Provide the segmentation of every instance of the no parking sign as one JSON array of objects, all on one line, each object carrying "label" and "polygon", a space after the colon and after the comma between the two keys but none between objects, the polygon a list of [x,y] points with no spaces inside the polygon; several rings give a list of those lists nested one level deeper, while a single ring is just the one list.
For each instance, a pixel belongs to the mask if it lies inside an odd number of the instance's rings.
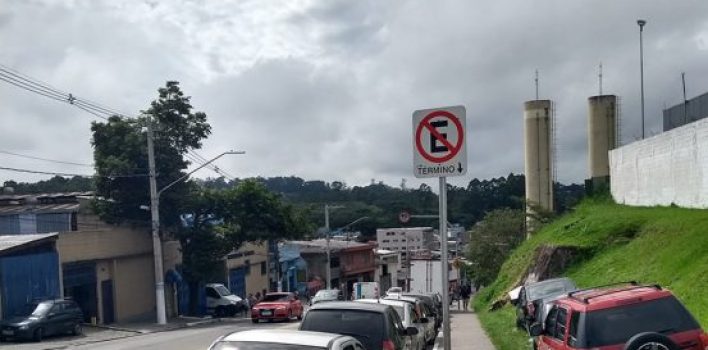
[{"label": "no parking sign", "polygon": [[414,168],[414,175],[418,178],[460,176],[466,174],[467,166],[465,125],[466,121],[466,112],[464,106],[448,107],[414,111],[413,116]]}]

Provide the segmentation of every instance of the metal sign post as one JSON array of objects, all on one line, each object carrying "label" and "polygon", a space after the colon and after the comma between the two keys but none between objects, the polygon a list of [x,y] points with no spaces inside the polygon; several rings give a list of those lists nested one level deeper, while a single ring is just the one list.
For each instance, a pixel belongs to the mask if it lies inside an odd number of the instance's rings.
[{"label": "metal sign post", "polygon": [[[446,176],[460,176],[466,174],[467,168],[466,137],[466,112],[464,106],[455,106],[442,108],[414,111],[413,116],[413,147],[414,151],[413,168],[414,175],[418,178],[426,178],[439,177],[439,230],[441,251],[443,322],[443,338],[444,350],[451,350],[451,345],[449,285],[448,233]],[[416,215],[405,215],[405,219],[409,220]]]},{"label": "metal sign post", "polygon": [[450,350],[451,346],[450,335],[451,335],[450,324],[450,320],[449,281],[448,257],[447,236],[447,204],[446,177],[440,177],[439,180],[440,185],[439,194],[439,213],[440,217],[439,222],[439,228],[441,244],[441,251],[442,279],[444,287],[442,296],[443,310],[443,341],[445,350]]}]

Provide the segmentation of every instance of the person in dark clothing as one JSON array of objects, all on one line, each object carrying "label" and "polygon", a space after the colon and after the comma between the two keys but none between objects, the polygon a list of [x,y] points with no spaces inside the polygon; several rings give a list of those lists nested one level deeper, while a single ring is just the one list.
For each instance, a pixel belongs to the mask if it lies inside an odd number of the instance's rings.
[{"label": "person in dark clothing", "polygon": [[468,311],[468,307],[470,299],[471,293],[471,289],[469,285],[465,285],[461,287],[460,295],[463,302],[463,307],[464,311]]}]

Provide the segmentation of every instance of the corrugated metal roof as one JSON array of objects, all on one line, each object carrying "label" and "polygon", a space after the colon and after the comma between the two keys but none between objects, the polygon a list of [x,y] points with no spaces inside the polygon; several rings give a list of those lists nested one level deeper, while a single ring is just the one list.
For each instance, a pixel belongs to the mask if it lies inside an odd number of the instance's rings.
[{"label": "corrugated metal roof", "polygon": [[64,198],[68,198],[82,196],[93,196],[95,192],[89,191],[85,191],[81,192],[70,192],[48,193],[24,194],[16,194],[0,195],[0,200],[17,200],[29,198],[48,199]]},{"label": "corrugated metal roof", "polygon": [[16,248],[43,240],[53,238],[58,236],[58,233],[33,234],[2,235],[0,235],[0,252],[4,252]]},{"label": "corrugated metal roof", "polygon": [[0,215],[12,215],[30,213],[51,213],[74,212],[78,211],[79,207],[79,203],[65,203],[63,204],[40,204],[18,205],[4,205],[0,206]]}]

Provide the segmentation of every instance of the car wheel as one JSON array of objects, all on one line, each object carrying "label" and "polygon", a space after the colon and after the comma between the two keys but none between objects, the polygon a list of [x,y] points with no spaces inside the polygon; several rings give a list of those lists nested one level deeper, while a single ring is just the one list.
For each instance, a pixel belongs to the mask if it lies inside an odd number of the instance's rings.
[{"label": "car wheel", "polygon": [[257,323],[260,321],[256,318],[252,318],[251,321],[252,319],[252,323]]},{"label": "car wheel", "polygon": [[35,330],[33,334],[33,340],[36,342],[41,342],[43,338],[44,334],[43,329],[40,327]]},{"label": "car wheel", "polygon": [[80,323],[76,323],[73,328],[72,330],[72,334],[75,336],[81,335],[82,333],[82,326]]},{"label": "car wheel", "polygon": [[223,317],[224,313],[224,308],[221,306],[217,307],[216,307],[214,312],[214,316],[218,318]]},{"label": "car wheel", "polygon": [[623,350],[679,350],[679,347],[669,338],[662,334],[650,332],[638,334],[629,339],[623,348]]},{"label": "car wheel", "polygon": [[233,317],[235,316],[237,312],[237,308],[236,307],[232,305],[227,308],[227,316],[229,317]]}]

